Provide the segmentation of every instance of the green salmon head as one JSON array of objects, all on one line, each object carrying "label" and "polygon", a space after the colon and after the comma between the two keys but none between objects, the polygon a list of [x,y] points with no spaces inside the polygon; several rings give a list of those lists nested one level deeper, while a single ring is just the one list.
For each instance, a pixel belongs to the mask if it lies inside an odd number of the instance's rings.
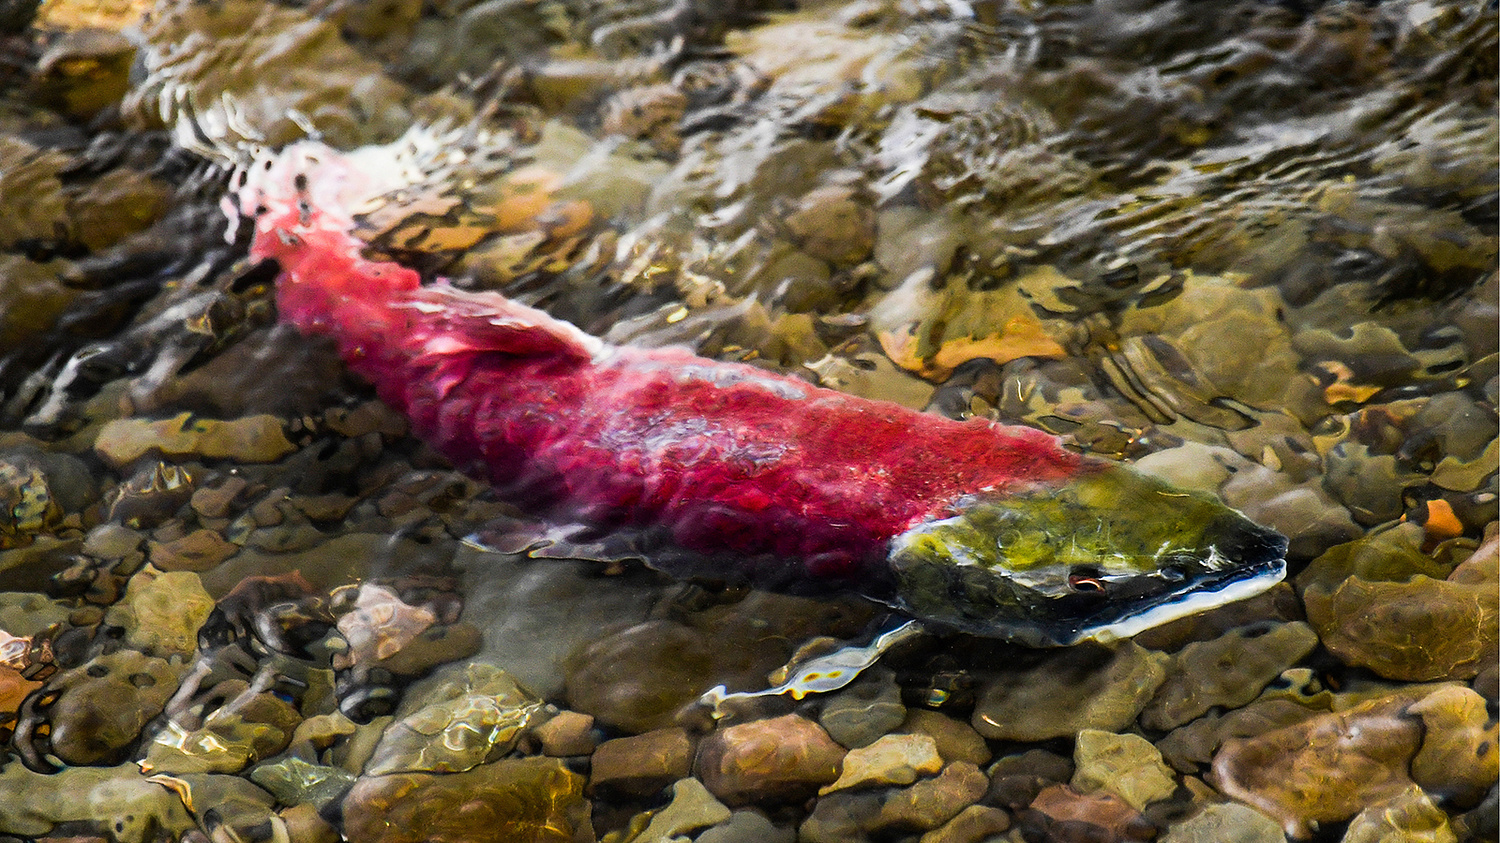
[{"label": "green salmon head", "polygon": [[1284,577],[1287,541],[1282,535],[1260,526],[1206,494],[1179,490],[1124,466],[1102,464],[1060,486],[1028,487],[968,495],[951,506],[948,516],[921,523],[892,540],[889,561],[895,592],[893,605],[916,618],[976,634],[1004,638],[1034,646],[1065,646],[1087,639],[1107,641],[1128,637],[1165,622],[1262,592]]}]

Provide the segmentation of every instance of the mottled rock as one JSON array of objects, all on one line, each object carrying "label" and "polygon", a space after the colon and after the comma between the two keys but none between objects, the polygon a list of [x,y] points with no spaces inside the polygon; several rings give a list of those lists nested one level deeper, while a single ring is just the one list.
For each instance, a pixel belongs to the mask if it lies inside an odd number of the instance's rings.
[{"label": "mottled rock", "polygon": [[201,419],[186,412],[172,418],[156,421],[141,419],[121,419],[109,422],[100,429],[94,450],[105,462],[116,468],[126,466],[153,451],[167,457],[179,458],[192,456],[211,459],[231,459],[244,462],[275,462],[296,449],[287,438],[280,418],[268,415],[257,415],[231,420]]},{"label": "mottled rock", "polygon": [[1043,835],[1043,839],[1086,840],[1108,842],[1151,839],[1155,832],[1154,826],[1120,798],[1110,793],[1103,792],[1083,794],[1066,785],[1053,785],[1040,792],[1028,808],[1017,816],[1017,824],[1022,828]]},{"label": "mottled rock", "polygon": [[462,773],[444,774],[403,773],[360,778],[343,802],[344,833],[349,839],[379,843],[591,843],[595,839],[590,819],[590,807],[583,795],[584,779],[554,759],[503,759]]},{"label": "mottled rock", "polygon": [[204,518],[221,518],[229,514],[231,506],[242,492],[249,486],[249,480],[239,475],[229,475],[216,484],[195,489],[190,500],[190,504],[194,511]]},{"label": "mottled rock", "polygon": [[556,757],[587,755],[594,751],[596,744],[594,736],[594,717],[578,712],[563,710],[530,730],[539,742],[545,755]]},{"label": "mottled rock", "polygon": [[204,589],[197,574],[189,571],[160,571],[150,565],[131,577],[122,601],[109,609],[106,615],[106,622],[125,628],[127,643],[146,652],[166,656],[174,654],[188,656],[196,651],[198,631],[213,610],[214,602]]},{"label": "mottled rock", "polygon": [[897,731],[901,733],[924,734],[933,738],[939,754],[945,762],[966,761],[978,765],[990,762],[993,754],[982,736],[967,723],[934,711],[923,709],[911,709]]},{"label": "mottled rock", "polygon": [[65,822],[73,829],[91,828],[121,843],[148,843],[157,839],[158,833],[180,834],[197,827],[178,794],[149,779],[130,763],[114,767],[71,767],[51,775],[34,773],[16,762],[0,767],[0,825],[6,832],[31,837],[43,837]]},{"label": "mottled rock", "polygon": [[727,821],[731,818],[730,810],[713,797],[697,779],[683,778],[672,784],[672,802],[652,816],[644,831],[636,839],[642,843],[672,840],[695,831]]},{"label": "mottled rock", "polygon": [[505,671],[488,664],[470,664],[447,672],[421,687],[412,690],[396,715],[398,719],[387,728],[366,768],[366,776],[402,772],[458,773],[510,752],[531,720],[541,711],[543,704],[528,694]]},{"label": "mottled rock", "polygon": [[944,766],[934,740],[928,735],[886,735],[870,745],[852,750],[844,757],[842,771],[837,780],[820,790],[821,795],[841,790],[912,784],[920,777],[937,774]]},{"label": "mottled rock", "polygon": [[1407,708],[1408,714],[1419,716],[1423,724],[1422,746],[1410,764],[1411,778],[1428,793],[1459,807],[1467,808],[1477,804],[1500,775],[1500,737],[1497,733],[1497,724],[1489,717],[1485,699],[1473,690],[1455,685],[1443,685]]},{"label": "mottled rock", "polygon": [[1285,835],[1275,820],[1246,805],[1230,802],[1210,804],[1198,813],[1169,829],[1161,839],[1161,843],[1285,843]]},{"label": "mottled rock", "polygon": [[881,793],[869,791],[840,791],[819,798],[812,811],[800,825],[797,834],[798,843],[863,843],[869,839],[868,833],[873,829],[879,816],[883,797]]},{"label": "mottled rock", "polygon": [[937,777],[921,781],[890,793],[883,803],[877,821],[877,827],[925,831],[937,828],[955,817],[985,794],[989,781],[976,765],[965,761],[949,763]]},{"label": "mottled rock", "polygon": [[1025,808],[1041,791],[1054,784],[1067,783],[1076,769],[1071,759],[1045,750],[1033,749],[1023,753],[1006,756],[996,761],[987,772],[992,782],[984,802],[1015,810]]},{"label": "mottled rock", "polygon": [[1148,729],[1168,730],[1197,718],[1213,707],[1238,708],[1255,699],[1264,687],[1289,667],[1308,655],[1317,644],[1317,636],[1306,623],[1279,624],[1263,623],[1238,629],[1212,641],[1191,643],[1173,656],[1166,679],[1140,715],[1140,723]]},{"label": "mottled rock", "polygon": [[[122,648],[114,653],[97,656],[81,666],[57,673],[47,681],[48,694],[56,699],[43,710],[50,725],[51,751],[66,763],[80,766],[114,762],[136,740],[145,724],[158,715],[177,688],[183,665]],[[21,737],[21,726],[17,726],[17,739]]]},{"label": "mottled rock", "polygon": [[870,671],[827,701],[819,715],[819,722],[838,743],[851,749],[865,746],[899,726],[907,717],[907,710],[901,701],[901,693],[892,670],[876,668]]},{"label": "mottled rock", "polygon": [[1345,508],[1332,499],[1318,482],[1298,483],[1289,476],[1260,465],[1253,465],[1236,473],[1220,490],[1225,502],[1258,523],[1269,526],[1289,538],[1289,555],[1304,557],[1313,556],[1334,545],[1354,539],[1361,532]]},{"label": "mottled rock", "polygon": [[940,827],[927,832],[920,838],[920,843],[979,843],[983,840],[999,835],[1009,829],[1011,822],[1009,814],[1000,809],[982,805],[971,805]]},{"label": "mottled rock", "polygon": [[727,821],[706,830],[696,838],[696,843],[794,843],[797,834],[791,829],[775,826],[764,814],[754,810],[738,810],[733,812]]},{"label": "mottled rock", "polygon": [[19,637],[28,637],[43,631],[53,624],[61,624],[67,621],[72,608],[61,601],[56,601],[40,593],[17,591],[0,592],[0,630]]},{"label": "mottled rock", "polygon": [[343,795],[356,781],[357,776],[340,768],[310,763],[294,756],[289,756],[276,761],[259,764],[249,772],[250,779],[271,793],[280,804],[293,805],[308,804],[320,808]]},{"label": "mottled rock", "polygon": [[833,185],[816,188],[800,198],[794,210],[785,219],[786,228],[808,254],[837,265],[853,265],[869,256],[874,246],[876,221],[874,212],[868,203],[861,201],[853,188]]},{"label": "mottled rock", "polygon": [[1370,805],[1356,815],[1347,828],[1341,843],[1457,843],[1458,838],[1450,826],[1448,815],[1434,804],[1427,794],[1419,787],[1413,785],[1403,791],[1385,800]]},{"label": "mottled rock", "polygon": [[671,782],[684,780],[692,768],[694,745],[692,738],[682,728],[669,728],[602,742],[592,755],[590,789],[606,790],[611,789],[637,796],[648,796],[656,793]]},{"label": "mottled rock", "polygon": [[166,542],[148,542],[148,557],[156,568],[166,571],[201,571],[210,569],[237,552],[239,547],[227,541],[216,531],[208,529],[199,529],[179,538]]},{"label": "mottled rock", "polygon": [[243,680],[231,679],[217,684],[210,693],[210,700],[221,699],[226,702],[206,716],[196,728],[189,727],[194,721],[192,715],[170,720],[155,733],[140,764],[144,771],[178,774],[235,773],[252,763],[279,753],[289,745],[301,716],[291,704],[269,692],[255,693]]},{"label": "mottled rock", "polygon": [[984,685],[972,718],[973,727],[985,738],[1024,741],[1037,741],[1072,735],[1085,728],[1118,731],[1132,723],[1165,679],[1168,657],[1127,641],[1113,650],[1091,644],[1074,647],[1046,656],[1039,664],[1016,674],[1003,674]]},{"label": "mottled rock", "polygon": [[567,675],[567,700],[572,708],[594,715],[600,722],[629,731],[642,732],[670,724],[675,713],[707,689],[712,660],[708,645],[697,632],[674,622],[654,619],[589,644],[575,659],[576,668]]},{"label": "mottled rock", "polygon": [[696,764],[698,776],[712,794],[731,807],[763,802],[792,801],[811,796],[819,787],[838,779],[846,751],[829,737],[816,723],[796,715],[786,715],[781,717],[731,726],[718,731],[700,741]]},{"label": "mottled rock", "polygon": [[278,815],[285,826],[289,843],[338,843],[342,838],[337,828],[321,817],[318,805],[303,802],[281,810]]},{"label": "mottled rock", "polygon": [[1301,723],[1251,737],[1227,740],[1213,760],[1214,782],[1221,791],[1274,817],[1290,836],[1306,837],[1313,824],[1348,819],[1368,804],[1397,795],[1412,784],[1407,767],[1420,746],[1421,726],[1415,718],[1404,716],[1404,709],[1413,701],[1410,693],[1398,693],[1360,704],[1344,711],[1321,714]]},{"label": "mottled rock", "polygon": [[1077,736],[1074,756],[1076,768],[1071,784],[1075,789],[1085,792],[1107,790],[1117,795],[1138,811],[1142,811],[1149,803],[1169,797],[1177,787],[1177,782],[1154,746],[1138,735],[1113,733],[1094,730],[1084,730]]},{"label": "mottled rock", "polygon": [[1329,650],[1351,665],[1367,667],[1384,677],[1406,681],[1473,678],[1483,666],[1492,663],[1497,649],[1497,620],[1500,616],[1500,596],[1493,583],[1481,584],[1452,583],[1418,574],[1405,582],[1371,582],[1354,575],[1330,592],[1316,585],[1303,592],[1309,618]]}]

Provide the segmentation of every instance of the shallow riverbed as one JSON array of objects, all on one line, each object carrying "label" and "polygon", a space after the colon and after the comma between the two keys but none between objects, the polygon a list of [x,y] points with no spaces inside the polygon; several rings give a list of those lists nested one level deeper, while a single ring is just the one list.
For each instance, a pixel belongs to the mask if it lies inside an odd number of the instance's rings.
[{"label": "shallow riverbed", "polygon": [[[1478,3],[1156,2],[493,0],[265,1],[0,0],[0,774],[0,840],[597,841],[636,843],[1095,841],[1453,841],[1497,838],[1498,537],[1497,10]],[[499,552],[493,536],[524,515],[432,451],[320,342],[275,322],[274,267],[247,260],[249,225],[221,202],[240,165],[308,136],[364,156],[373,178],[355,229],[372,254],[527,303],[617,344],[678,346],[931,413],[1023,424],[1223,501],[1290,539],[1288,580],[1265,594],[1113,644],[1043,650],[939,631],[903,642],[847,689],[804,699],[762,698],[715,719],[693,703],[708,688],[764,689],[787,660],[872,636],[892,619],[850,595],[794,596],[665,578],[590,536],[556,534],[539,558]]]}]

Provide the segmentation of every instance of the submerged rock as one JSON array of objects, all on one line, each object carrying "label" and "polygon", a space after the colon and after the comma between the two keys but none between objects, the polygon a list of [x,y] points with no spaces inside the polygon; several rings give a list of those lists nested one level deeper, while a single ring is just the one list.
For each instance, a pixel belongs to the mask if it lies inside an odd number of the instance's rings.
[{"label": "submerged rock", "polygon": [[1108,791],[1118,796],[1138,811],[1143,811],[1148,804],[1168,797],[1176,790],[1177,782],[1171,771],[1162,761],[1160,753],[1145,739],[1137,735],[1117,734],[1095,730],[1084,730],[1077,735],[1074,757],[1076,768],[1070,785],[1082,792]]},{"label": "submerged rock", "polygon": [[838,778],[847,751],[832,740],[819,725],[797,715],[786,715],[781,717],[731,726],[722,729],[707,737],[699,744],[695,769],[708,790],[730,807],[759,803],[795,801],[805,798]]},{"label": "submerged rock", "polygon": [[1191,643],[1173,656],[1166,679],[1141,714],[1140,723],[1149,729],[1167,730],[1191,721],[1215,707],[1238,708],[1255,699],[1265,686],[1289,667],[1309,654],[1319,641],[1309,625],[1301,623],[1285,624],[1259,624],[1234,630],[1213,641]]},{"label": "submerged rock", "polygon": [[1122,730],[1135,720],[1165,678],[1169,657],[1127,641],[1113,650],[1087,644],[1044,656],[1037,665],[1019,673],[998,676],[982,689],[972,720],[973,726],[982,736],[993,739],[1035,741],[1075,734],[1082,729]]},{"label": "submerged rock", "polygon": [[133,763],[112,767],[72,767],[51,775],[35,773],[14,762],[0,769],[0,827],[9,833],[35,837],[47,836],[60,826],[91,831],[122,843],[152,843],[162,831],[177,836],[197,827],[178,793],[141,773]]},{"label": "submerged rock", "polygon": [[[1212,761],[1214,781],[1225,794],[1251,805],[1280,821],[1288,836],[1307,837],[1318,824],[1346,820],[1373,803],[1396,797],[1413,786],[1412,771],[1420,769],[1429,786],[1471,798],[1496,771],[1494,736],[1475,722],[1480,698],[1471,690],[1457,686],[1439,686],[1428,691],[1413,689],[1395,692],[1262,734],[1227,741]],[[1420,752],[1429,753],[1423,764],[1413,765]]]},{"label": "submerged rock", "polygon": [[439,680],[411,693],[398,712],[398,718],[385,731],[364,772],[368,775],[408,772],[459,773],[511,751],[530,721],[540,713],[543,704],[521,689],[506,672],[490,665],[473,664],[448,672]]},{"label": "submerged rock", "polygon": [[460,773],[445,774],[409,773],[361,777],[343,801],[344,833],[349,839],[382,843],[591,843],[595,840],[590,817],[590,807],[583,795],[584,779],[554,759],[504,759]]}]

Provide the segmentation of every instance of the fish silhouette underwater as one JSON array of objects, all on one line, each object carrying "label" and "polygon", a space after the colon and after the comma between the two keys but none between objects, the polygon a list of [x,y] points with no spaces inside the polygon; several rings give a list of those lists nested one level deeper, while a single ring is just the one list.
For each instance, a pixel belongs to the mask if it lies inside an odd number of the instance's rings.
[{"label": "fish silhouette underwater", "polygon": [[[958,421],[823,388],[754,367],[708,360],[681,350],[615,346],[497,293],[464,291],[442,282],[425,286],[409,267],[363,258],[351,211],[370,189],[361,162],[319,144],[306,141],[258,161],[237,187],[235,207],[255,220],[251,256],[278,262],[277,301],[280,317],[307,334],[331,336],[350,369],[373,383],[381,399],[410,418],[413,431],[459,467],[491,482],[502,496],[545,518],[558,514],[601,530],[653,536],[660,552],[642,554],[646,564],[678,577],[737,581],[781,590],[840,589],[855,592],[924,624],[1041,647],[1124,638],[1170,620],[1259,593],[1284,577],[1286,540],[1205,494],[1177,489],[1123,465],[1070,452],[1044,432],[977,419]],[[803,674],[801,690],[816,690],[827,669]],[[866,663],[904,631],[852,658]]]}]

